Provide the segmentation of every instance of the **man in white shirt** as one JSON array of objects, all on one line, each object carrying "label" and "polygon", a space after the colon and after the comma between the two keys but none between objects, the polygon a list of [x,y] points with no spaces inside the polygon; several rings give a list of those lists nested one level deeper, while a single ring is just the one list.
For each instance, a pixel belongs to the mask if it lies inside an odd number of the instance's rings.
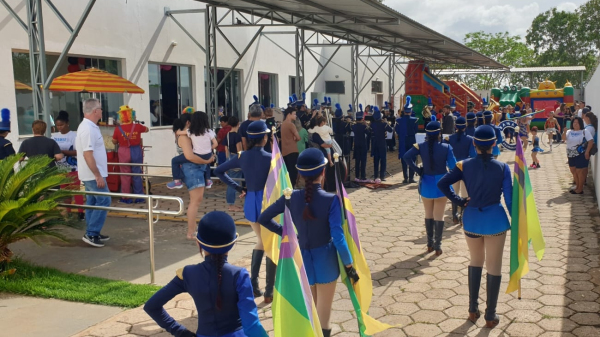
[{"label": "man in white shirt", "polygon": [[586,102],[583,101],[579,102],[579,106],[578,106],[579,108],[577,112],[577,116],[580,118],[584,118],[581,116],[583,116],[583,112],[582,112],[585,107],[585,103]]},{"label": "man in white shirt", "polygon": [[[107,158],[103,137],[97,123],[102,117],[102,111],[100,101],[96,99],[88,99],[83,104],[83,108],[84,118],[78,128],[76,142],[78,165],[78,174],[79,180],[83,182],[86,191],[99,192],[109,192],[105,179],[108,175]],[[107,215],[107,211],[87,209],[86,212],[86,220],[87,228],[82,240],[88,244],[95,247],[103,247],[105,242],[109,240],[109,237],[100,234],[105,222]],[[106,196],[101,196],[87,195],[87,205],[107,207],[111,205],[111,198]]]}]

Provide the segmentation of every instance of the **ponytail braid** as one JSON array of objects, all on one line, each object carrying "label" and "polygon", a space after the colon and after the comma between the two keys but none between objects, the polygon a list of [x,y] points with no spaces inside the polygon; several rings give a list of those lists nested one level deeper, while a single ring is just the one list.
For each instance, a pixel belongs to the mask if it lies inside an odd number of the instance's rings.
[{"label": "ponytail braid", "polygon": [[306,220],[314,220],[315,218],[310,209],[310,205],[312,197],[313,191],[313,186],[315,179],[319,176],[317,175],[318,176],[304,177],[305,187],[305,207],[303,213],[303,219]]},{"label": "ponytail braid", "polygon": [[222,271],[225,261],[225,255],[223,254],[214,254],[213,257],[214,257],[214,261],[216,265],[218,284],[216,303],[216,308],[220,311],[222,307],[221,289],[222,277]]},{"label": "ponytail braid", "polygon": [[484,163],[484,168],[487,168],[487,162],[489,162],[492,158],[492,154],[488,152],[492,147],[491,145],[484,146],[480,145],[476,145],[476,148],[481,151],[481,155]]},{"label": "ponytail braid", "polygon": [[433,171],[434,167],[434,148],[435,142],[436,144],[438,140],[438,136],[434,137],[430,136],[428,136],[428,147],[429,153],[430,167]]},{"label": "ponytail braid", "polygon": [[461,141],[461,137],[464,132],[464,129],[457,129],[457,141],[459,142]]}]

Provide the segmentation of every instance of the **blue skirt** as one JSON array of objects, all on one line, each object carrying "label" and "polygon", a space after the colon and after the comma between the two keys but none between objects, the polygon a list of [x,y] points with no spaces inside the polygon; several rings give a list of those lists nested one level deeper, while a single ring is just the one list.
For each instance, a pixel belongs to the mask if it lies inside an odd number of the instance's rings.
[{"label": "blue skirt", "polygon": [[308,281],[311,286],[317,284],[326,284],[337,280],[340,274],[337,250],[332,242],[331,242],[324,246],[312,249],[302,249],[301,252],[305,268],[307,275]]},{"label": "blue skirt", "polygon": [[492,155],[495,156],[499,156],[501,152],[499,146],[497,145],[495,145],[492,150]]},{"label": "blue skirt", "polygon": [[532,150],[532,152],[544,152],[543,148],[542,150],[538,145],[536,148],[535,146]]},{"label": "blue skirt", "polygon": [[[432,199],[441,198],[446,196],[438,189],[437,184],[438,182],[446,173],[442,174],[436,175],[422,175],[420,182],[420,195],[425,198]],[[452,187],[449,188],[453,191]]]},{"label": "blue skirt", "polygon": [[261,213],[262,204],[263,200],[263,191],[261,190],[259,191],[248,191],[245,197],[244,210],[245,218],[252,222],[256,223]]},{"label": "blue skirt", "polygon": [[501,204],[497,204],[479,208],[466,206],[463,215],[463,228],[466,233],[481,236],[491,236],[503,234],[510,229],[510,223],[504,208]]}]

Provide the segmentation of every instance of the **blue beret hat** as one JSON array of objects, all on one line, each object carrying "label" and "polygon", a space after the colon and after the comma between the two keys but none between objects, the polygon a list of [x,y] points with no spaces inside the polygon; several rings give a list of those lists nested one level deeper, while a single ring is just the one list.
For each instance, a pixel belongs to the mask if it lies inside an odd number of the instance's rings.
[{"label": "blue beret hat", "polygon": [[300,175],[309,177],[317,175],[321,173],[324,169],[328,162],[321,150],[314,148],[308,148],[301,153],[298,158],[296,166]]},{"label": "blue beret hat", "polygon": [[496,141],[496,136],[495,131],[493,127],[489,125],[481,125],[476,128],[474,135],[474,141],[476,145],[486,146],[491,145]]},{"label": "blue beret hat", "polygon": [[254,139],[258,139],[263,137],[265,133],[266,134],[270,132],[265,122],[264,122],[260,120],[258,121],[251,122],[247,130],[248,138]]},{"label": "blue beret hat", "polygon": [[364,117],[364,112],[362,111],[358,111],[356,114],[356,119],[359,120],[363,119]]},{"label": "blue beret hat", "polygon": [[206,214],[200,221],[198,225],[196,239],[202,248],[204,250],[212,254],[223,254],[227,252],[232,248],[238,237],[234,220],[226,213],[219,211],[213,211]]}]

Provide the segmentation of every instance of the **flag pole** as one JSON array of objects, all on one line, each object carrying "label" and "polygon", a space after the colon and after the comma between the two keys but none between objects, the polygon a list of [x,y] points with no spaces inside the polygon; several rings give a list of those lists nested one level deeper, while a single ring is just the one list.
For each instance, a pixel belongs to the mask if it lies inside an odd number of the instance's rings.
[{"label": "flag pole", "polygon": [[518,290],[518,299],[521,300],[521,279],[519,279]]}]

